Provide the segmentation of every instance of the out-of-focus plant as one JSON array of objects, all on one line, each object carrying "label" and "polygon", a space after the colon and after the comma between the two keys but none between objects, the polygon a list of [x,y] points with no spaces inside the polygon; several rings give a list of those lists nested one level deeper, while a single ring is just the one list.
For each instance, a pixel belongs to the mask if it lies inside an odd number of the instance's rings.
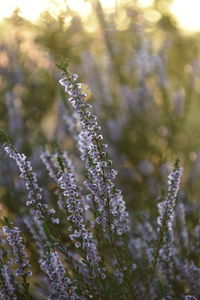
[{"label": "out-of-focus plant", "polygon": [[[23,231],[25,226],[30,233],[27,245],[32,255],[30,261],[25,250],[24,241],[21,236],[20,229],[5,217],[1,233],[0,282],[0,290],[2,299],[77,299],[114,299],[118,296],[122,299],[199,299],[199,273],[198,250],[199,227],[196,223],[195,233],[188,228],[185,219],[185,207],[180,197],[178,205],[177,197],[183,170],[176,161],[174,168],[168,178],[168,192],[158,204],[158,212],[157,223],[146,214],[141,217],[135,215],[135,220],[131,222],[121,191],[116,187],[115,180],[117,173],[114,169],[96,117],[91,111],[91,107],[84,89],[84,84],[77,82],[79,76],[68,71],[68,62],[62,61],[57,64],[63,73],[63,77],[60,82],[68,96],[68,100],[72,107],[75,123],[80,123],[75,132],[74,140],[80,152],[80,159],[83,163],[81,170],[82,175],[76,172],[66,152],[63,152],[59,145],[52,145],[52,152],[47,150],[41,152],[41,159],[49,173],[49,188],[41,188],[36,174],[32,169],[31,163],[24,154],[19,153],[13,145],[3,130],[0,131],[3,148],[7,156],[16,162],[23,184],[22,190],[21,209],[18,214],[18,222]],[[29,268],[34,265],[33,275]],[[55,189],[50,191],[52,183]],[[49,191],[49,198],[44,196]],[[33,281],[27,278],[32,275]],[[191,210],[197,209],[190,205]],[[50,195],[53,191],[52,200]],[[180,238],[175,237],[179,234]]]},{"label": "out-of-focus plant", "polygon": [[[197,47],[196,41],[188,58],[187,46],[192,38],[185,38],[180,35],[174,25],[174,29],[170,34],[165,36],[162,28],[162,35],[163,45],[156,37],[157,32],[152,30],[151,36],[146,33],[147,25],[140,12],[125,6],[123,12],[129,20],[129,25],[126,30],[120,31],[116,29],[114,16],[105,16],[100,4],[97,0],[96,12],[105,44],[105,54],[103,58],[96,55],[93,50],[86,50],[82,55],[84,73],[90,84],[92,91],[95,95],[97,112],[101,111],[100,116],[105,129],[105,135],[117,157],[118,167],[124,173],[122,185],[126,185],[127,194],[136,199],[141,198],[141,206],[150,206],[158,191],[151,186],[156,186],[155,181],[159,181],[162,186],[163,178],[162,174],[166,174],[166,161],[177,155],[182,157],[187,167],[193,153],[198,150],[197,139],[188,133],[197,126],[192,120],[194,113],[193,108],[198,106],[197,102],[198,96],[198,76],[199,72],[198,61],[189,63],[190,60],[194,59]],[[186,54],[179,58],[176,52],[178,48],[181,53],[186,50]],[[175,60],[179,60],[179,66],[175,71]],[[182,68],[182,76],[179,75]],[[157,39],[157,44],[153,41]],[[183,48],[182,52],[179,47]]]},{"label": "out-of-focus plant", "polygon": [[[8,132],[13,144],[3,134],[5,150],[17,163],[0,153],[0,215],[9,217],[6,230],[2,231],[0,276],[1,280],[2,299],[7,292],[10,298],[34,299],[113,299],[118,296],[122,299],[198,299],[199,295],[199,183],[200,168],[199,161],[199,75],[198,37],[183,36],[178,30],[172,18],[162,7],[162,0],[155,2],[153,8],[161,14],[159,21],[153,23],[131,2],[121,3],[112,13],[106,13],[99,1],[92,1],[92,12],[88,19],[88,24],[84,24],[80,16],[69,10],[56,17],[47,12],[43,14],[38,24],[34,25],[24,20],[17,11],[1,25],[0,52],[0,76],[1,86],[0,125]],[[15,277],[16,261],[11,259],[12,246],[6,236],[12,233],[24,244],[19,229],[25,238],[27,252],[32,268],[33,276],[25,278]],[[65,76],[61,83],[70,95],[70,103],[65,99],[64,92],[54,84],[59,75],[55,67],[55,60],[62,55],[70,57],[73,68],[87,84],[78,84],[75,76],[65,69],[68,64],[59,64]],[[182,192],[177,196],[182,170],[177,164],[171,172],[167,186],[166,179],[170,169],[169,163],[179,156],[185,169]],[[116,176],[109,155],[117,167],[120,175],[115,179],[125,195],[126,205],[119,190],[112,181]],[[109,146],[107,151],[101,135]],[[41,153],[40,147],[49,144]],[[18,175],[18,167],[21,173],[22,181]],[[102,135],[98,133],[100,124]],[[127,211],[130,217],[129,225]],[[98,118],[97,126],[95,114]],[[168,193],[163,192],[168,188]]]}]

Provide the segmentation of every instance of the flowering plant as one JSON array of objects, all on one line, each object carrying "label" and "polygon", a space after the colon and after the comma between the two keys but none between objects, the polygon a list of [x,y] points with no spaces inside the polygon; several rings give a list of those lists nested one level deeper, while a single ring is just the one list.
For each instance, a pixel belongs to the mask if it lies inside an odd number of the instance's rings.
[{"label": "flowering plant", "polygon": [[[63,86],[73,110],[73,120],[79,124],[75,133],[74,139],[80,154],[81,175],[77,172],[67,152],[62,150],[58,144],[41,151],[40,157],[43,164],[42,172],[47,171],[53,188],[48,194],[48,188],[40,187],[37,175],[27,157],[17,151],[2,129],[1,138],[6,155],[15,161],[19,170],[20,176],[24,183],[22,200],[23,204],[20,213],[23,222],[19,222],[19,227],[13,224],[8,218],[4,218],[1,234],[0,249],[0,294],[2,299],[80,299],[84,300],[91,299],[111,300],[116,298],[137,300],[148,299],[198,299],[200,293],[198,257],[199,252],[198,248],[200,229],[197,225],[195,234],[186,227],[184,204],[177,199],[182,173],[182,169],[177,161],[168,179],[168,193],[158,204],[158,211],[157,224],[146,215],[133,219],[129,215],[121,192],[117,187],[115,181],[117,173],[109,156],[108,145],[103,142],[103,137],[95,115],[91,111],[91,106],[88,102],[82,83],[78,83],[78,75],[71,73],[68,69],[68,63],[64,61],[57,64],[63,73],[63,77],[59,82]],[[25,242],[21,235],[27,236]],[[24,248],[27,243],[27,252]]]}]

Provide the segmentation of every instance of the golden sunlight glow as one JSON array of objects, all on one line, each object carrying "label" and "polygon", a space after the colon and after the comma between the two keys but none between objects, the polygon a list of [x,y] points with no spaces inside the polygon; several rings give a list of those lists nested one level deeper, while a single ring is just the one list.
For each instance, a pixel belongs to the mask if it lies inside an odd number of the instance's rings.
[{"label": "golden sunlight glow", "polygon": [[9,17],[12,13],[17,7],[20,9],[22,16],[32,21],[36,19],[40,14],[40,13],[44,11],[48,5],[48,1],[46,0],[41,1],[41,0],[28,1],[20,0],[8,0],[4,1],[0,1],[0,17],[1,21],[3,18]]},{"label": "golden sunlight glow", "polygon": [[81,11],[82,7],[83,9],[84,4],[84,0],[67,0],[67,6],[68,4],[70,8],[75,11]]},{"label": "golden sunlight glow", "polygon": [[184,30],[192,32],[199,31],[200,31],[200,1],[198,0],[174,0],[174,1],[171,5],[171,12],[173,13],[177,20],[179,27]]},{"label": "golden sunlight glow", "polygon": [[[22,16],[23,17],[31,21],[36,21],[40,15],[43,11],[48,10],[55,16],[58,12],[62,10],[66,10],[67,6],[72,10],[79,13],[82,19],[85,19],[90,14],[92,7],[91,5],[93,0],[90,1],[82,0],[32,0],[34,1],[29,0],[8,0],[4,1],[0,1],[0,20],[11,16],[11,15],[16,8],[19,8]],[[101,0],[102,6],[109,10],[116,6],[116,0]]]},{"label": "golden sunlight glow", "polygon": [[110,10],[111,11],[115,8],[117,1],[118,0],[102,0],[100,1],[102,5],[102,6],[108,10],[109,11]]},{"label": "golden sunlight glow", "polygon": [[[36,21],[40,15],[44,10],[49,10],[53,15],[57,15],[59,12],[67,9],[67,5],[72,10],[80,14],[81,17],[84,21],[91,14],[92,6],[92,0],[7,0],[3,1],[0,1],[0,21],[5,18],[10,16],[17,7],[19,8],[23,17],[31,21]],[[180,28],[189,32],[200,31],[200,19],[199,15],[200,9],[200,0],[174,0],[170,7],[171,12],[175,17]],[[151,8],[155,0],[99,0],[107,12],[113,12],[117,4],[129,3],[133,2],[143,9],[152,9],[148,17],[156,20],[160,18],[159,13],[156,14],[156,11]],[[122,18],[124,21],[124,16],[117,16],[117,23],[119,24]],[[122,25],[126,28],[128,20]]]},{"label": "golden sunlight glow", "polygon": [[65,11],[67,7],[67,5],[71,9],[80,13],[81,16],[86,17],[89,13],[91,10],[91,5],[90,3],[83,0],[32,0],[8,0],[4,1],[0,1],[0,20],[1,20],[10,16],[16,8],[19,8],[22,16],[23,17],[31,21],[36,21],[40,15],[43,11],[48,10],[54,15],[58,14],[61,11]]},{"label": "golden sunlight glow", "polygon": [[145,8],[150,6],[153,5],[154,1],[155,0],[138,0],[137,2],[140,7]]},{"label": "golden sunlight glow", "polygon": [[67,0],[66,2],[69,8],[76,12],[80,12],[80,16],[83,20],[87,18],[91,12],[92,8],[91,4],[90,3],[83,0]]}]

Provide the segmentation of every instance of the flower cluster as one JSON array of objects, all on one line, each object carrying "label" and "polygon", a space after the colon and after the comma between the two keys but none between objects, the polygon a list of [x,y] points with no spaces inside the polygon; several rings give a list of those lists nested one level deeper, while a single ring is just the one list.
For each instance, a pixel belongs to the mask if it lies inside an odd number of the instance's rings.
[{"label": "flower cluster", "polygon": [[65,91],[70,96],[69,100],[74,108],[75,113],[79,116],[81,127],[79,137],[79,149],[81,153],[81,158],[85,163],[87,169],[88,175],[85,183],[93,196],[97,206],[99,216],[96,220],[97,223],[102,224],[103,230],[105,232],[113,231],[119,235],[120,235],[129,230],[128,214],[126,210],[125,203],[121,195],[121,191],[117,190],[113,182],[117,173],[112,167],[112,162],[109,158],[108,154],[106,151],[107,145],[102,143],[103,139],[102,135],[98,133],[101,129],[96,120],[96,116],[91,113],[88,109],[92,106],[86,102],[86,94],[82,92],[82,83],[75,83],[78,77],[77,75],[66,72],[66,77],[60,80],[60,84],[65,87]]},{"label": "flower cluster", "polygon": [[6,239],[10,245],[12,249],[14,255],[15,261],[18,267],[16,271],[16,276],[31,276],[32,274],[31,270],[30,272],[30,267],[31,267],[26,253],[24,249],[25,249],[23,239],[20,235],[20,231],[18,227],[13,227],[3,226],[3,231],[6,236]]},{"label": "flower cluster", "polygon": [[175,206],[177,195],[179,189],[181,176],[182,176],[183,169],[181,168],[175,168],[172,173],[168,176],[168,194],[166,198],[162,203],[161,201],[158,205],[159,213],[158,221],[157,219],[158,225],[158,230],[162,230],[162,227],[166,226],[169,232],[173,231],[174,216],[175,210]]},{"label": "flower cluster", "polygon": [[0,295],[1,299],[6,300],[11,300],[9,299],[17,300],[17,298],[15,295],[15,289],[13,283],[13,279],[11,276],[10,271],[7,265],[6,266],[5,264],[0,266]]},{"label": "flower cluster", "polygon": [[[28,199],[25,206],[23,200],[17,217],[11,213],[12,218],[16,220],[19,227],[14,226],[5,216],[2,230],[0,234],[0,297],[4,300],[14,299],[27,300],[37,299],[60,300],[85,300],[90,299],[113,300],[117,298],[124,300],[128,299],[135,300],[164,299],[197,300],[200,296],[199,239],[200,227],[197,223],[196,210],[199,209],[197,203],[193,206],[186,202],[184,193],[178,198],[178,191],[183,170],[177,163],[168,178],[168,187],[167,194],[158,205],[158,219],[151,221],[151,213],[147,210],[132,212],[132,227],[130,231],[129,215],[121,192],[116,186],[115,181],[117,173],[107,151],[107,146],[103,141],[103,137],[95,115],[91,111],[84,89],[84,85],[77,82],[78,76],[71,73],[63,66],[64,78],[59,81],[69,95],[69,101],[72,105],[74,119],[67,120],[74,123],[69,131],[74,135],[74,145],[80,150],[71,154],[72,160],[69,159],[68,152],[62,150],[64,147],[60,140],[52,143],[40,154],[41,162],[38,158],[38,149],[33,149],[33,158],[32,165],[25,155],[18,153],[4,133],[0,129],[0,134],[3,138],[3,148],[8,156],[16,162],[28,193]],[[150,195],[156,196],[159,185],[154,177],[155,166],[150,158],[136,161],[136,170],[131,174],[140,180],[147,178]],[[27,235],[27,251],[31,253],[29,261],[19,229],[24,228]],[[25,192],[24,185],[18,184],[17,199],[24,199]],[[10,197],[1,210],[9,210]],[[153,69],[147,66],[144,76],[148,76]],[[30,273],[30,264],[35,275],[28,281]],[[167,166],[160,173],[161,177],[166,176]],[[13,167],[14,181],[18,182],[15,175],[16,171]],[[192,214],[196,215],[187,223]],[[5,192],[0,188],[0,196]],[[54,218],[55,211],[59,219]],[[194,226],[195,230],[189,230]]]},{"label": "flower cluster", "polygon": [[75,293],[76,288],[72,285],[71,281],[67,276],[66,278],[65,270],[59,258],[57,253],[54,251],[50,251],[45,257],[40,260],[40,266],[43,271],[47,274],[50,281],[52,293],[51,294],[48,298],[48,300],[66,300],[64,299],[75,300],[80,298]]},{"label": "flower cluster", "polygon": [[[85,201],[77,184],[72,164],[66,152],[62,153],[55,153],[51,155],[47,150],[41,153],[41,158],[46,167],[48,171],[50,176],[57,185],[56,194],[58,197],[58,203],[60,208],[66,211],[67,215],[67,219],[70,225],[68,229],[69,237],[74,244],[76,248],[80,250],[83,254],[85,268],[88,274],[92,274],[93,277],[100,276],[105,279],[105,267],[104,269],[100,267],[100,257],[97,250],[97,246],[92,233],[87,229],[85,224],[86,222],[85,209],[84,205]],[[58,162],[58,158],[60,158],[61,167],[59,168]],[[65,174],[62,172],[66,170]]]},{"label": "flower cluster", "polygon": [[160,267],[163,269],[166,277],[166,282],[167,280],[170,288],[173,277],[173,268],[174,264],[173,259],[175,254],[174,235],[174,225],[175,209],[177,194],[179,189],[181,176],[182,176],[183,169],[176,166],[173,171],[168,177],[168,193],[166,199],[162,202],[158,204],[159,216],[157,220],[158,226],[158,234],[157,247],[156,252],[160,254],[160,258],[161,263]]},{"label": "flower cluster", "polygon": [[[93,276],[95,276],[100,273],[101,270],[99,264],[100,260],[100,256],[98,255],[96,243],[93,238],[92,232],[88,231],[85,225],[84,210],[82,203],[82,198],[75,181],[74,175],[71,173],[64,173],[58,180],[59,183],[65,197],[66,204],[66,208],[68,212],[68,220],[71,225],[69,228],[70,234],[69,236],[72,241],[75,241],[75,248],[81,248],[86,254],[86,258],[85,256],[86,261],[91,269]],[[102,274],[100,275],[103,277],[106,275]]]},{"label": "flower cluster", "polygon": [[31,213],[39,219],[43,219],[48,216],[49,217],[50,217],[52,222],[54,223],[58,223],[59,221],[58,219],[53,217],[52,215],[56,212],[52,209],[48,209],[48,205],[47,204],[42,202],[42,188],[39,187],[36,173],[32,171],[32,169],[31,162],[27,160],[27,157],[23,154],[18,153],[14,148],[9,142],[3,144],[3,146],[5,151],[8,156],[14,160],[15,160],[20,172],[20,176],[25,182],[25,186],[28,192],[28,199],[26,202],[26,206],[31,207]]}]

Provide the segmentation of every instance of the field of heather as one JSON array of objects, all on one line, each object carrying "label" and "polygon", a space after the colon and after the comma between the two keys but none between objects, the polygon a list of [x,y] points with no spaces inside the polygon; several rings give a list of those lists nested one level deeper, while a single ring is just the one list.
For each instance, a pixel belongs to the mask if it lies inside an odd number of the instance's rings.
[{"label": "field of heather", "polygon": [[198,1],[191,0],[190,5],[184,0],[59,0],[29,1],[8,0],[0,5],[0,300],[200,300],[200,107],[200,29]]}]

